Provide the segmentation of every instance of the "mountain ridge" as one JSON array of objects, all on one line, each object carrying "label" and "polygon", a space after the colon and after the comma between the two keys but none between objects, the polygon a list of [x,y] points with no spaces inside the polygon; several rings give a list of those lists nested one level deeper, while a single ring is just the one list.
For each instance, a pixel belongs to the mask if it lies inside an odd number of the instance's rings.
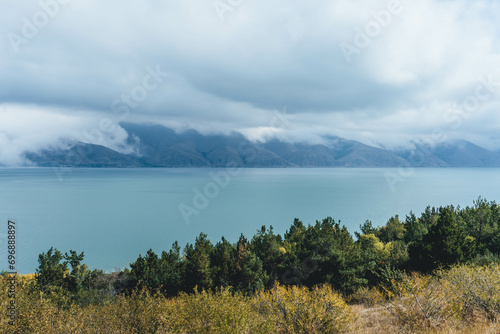
[{"label": "mountain ridge", "polygon": [[136,148],[135,153],[129,154],[120,153],[104,146],[79,142],[67,149],[51,150],[47,149],[40,152],[26,152],[25,158],[40,167],[225,167],[229,166],[236,167],[398,167],[402,166],[425,167],[500,167],[500,153],[490,151],[464,140],[436,145],[433,149],[417,143],[414,150],[392,151],[337,137],[328,137],[326,144],[291,143],[274,139],[264,143],[251,142],[242,135],[235,132],[228,135],[204,135],[192,129],[181,133],[160,125],[152,125],[124,123],[120,125],[129,133],[127,143]]}]

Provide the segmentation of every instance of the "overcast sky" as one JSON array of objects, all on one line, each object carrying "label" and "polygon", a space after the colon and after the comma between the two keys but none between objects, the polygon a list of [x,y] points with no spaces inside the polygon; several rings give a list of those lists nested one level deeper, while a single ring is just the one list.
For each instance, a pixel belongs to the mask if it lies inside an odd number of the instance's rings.
[{"label": "overcast sky", "polygon": [[500,6],[497,1],[380,0],[128,0],[0,0],[0,163],[20,164],[23,151],[60,146],[73,140],[102,144],[122,151],[127,134],[118,122],[149,122],[160,123],[179,130],[193,128],[205,133],[239,131],[252,140],[265,140],[275,136],[284,140],[318,142],[325,136],[334,135],[388,148],[406,147],[415,139],[430,142],[463,138],[490,149],[500,149]]}]

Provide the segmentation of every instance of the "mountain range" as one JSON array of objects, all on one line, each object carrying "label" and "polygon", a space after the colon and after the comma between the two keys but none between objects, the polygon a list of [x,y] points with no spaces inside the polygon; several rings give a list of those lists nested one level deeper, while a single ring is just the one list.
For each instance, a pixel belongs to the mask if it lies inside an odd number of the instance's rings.
[{"label": "mountain range", "polygon": [[222,167],[232,166],[237,167],[395,167],[404,166],[427,167],[500,167],[500,153],[487,150],[465,140],[440,144],[432,147],[416,144],[413,150],[393,151],[366,145],[362,143],[337,137],[327,137],[324,144],[290,143],[275,139],[264,143],[251,142],[238,132],[228,135],[203,135],[193,129],[180,133],[160,125],[150,125],[126,123],[120,125],[129,133],[128,144],[135,148],[133,154],[124,154],[100,145],[81,143],[73,143],[69,149],[45,150],[38,152],[27,152],[24,156],[36,166],[45,167]]}]

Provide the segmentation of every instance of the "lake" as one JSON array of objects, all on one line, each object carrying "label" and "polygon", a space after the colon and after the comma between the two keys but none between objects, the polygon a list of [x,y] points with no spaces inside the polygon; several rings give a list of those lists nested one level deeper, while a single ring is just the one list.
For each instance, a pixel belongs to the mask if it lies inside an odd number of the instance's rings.
[{"label": "lake", "polygon": [[109,271],[124,267],[151,248],[157,253],[170,249],[172,243],[177,239],[182,247],[188,242],[193,242],[200,232],[205,232],[214,243],[224,236],[234,243],[242,232],[249,239],[263,225],[272,225],[276,233],[283,234],[297,217],[307,224],[330,216],[344,224],[353,232],[368,219],[376,225],[385,224],[392,215],[399,214],[403,219],[411,210],[418,215],[428,206],[454,205],[469,206],[480,196],[489,200],[498,200],[500,196],[500,168],[456,168],[404,170],[377,168],[267,169],[217,169],[201,168],[103,169],[1,168],[0,176],[0,269],[7,269],[7,219],[16,221],[18,255],[17,270],[23,274],[33,272],[37,266],[38,255],[53,246],[66,253],[71,249],[85,252],[85,262],[91,267]]}]

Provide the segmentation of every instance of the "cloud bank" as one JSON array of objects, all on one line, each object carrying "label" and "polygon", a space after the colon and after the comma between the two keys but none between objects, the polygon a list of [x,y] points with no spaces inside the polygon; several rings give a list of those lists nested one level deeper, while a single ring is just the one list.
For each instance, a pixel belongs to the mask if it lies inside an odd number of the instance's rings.
[{"label": "cloud bank", "polygon": [[127,135],[119,125],[121,121],[158,123],[181,130],[191,128],[206,133],[239,131],[252,140],[264,140],[274,137],[295,141],[319,142],[323,136],[334,135],[390,148],[403,147],[413,140],[422,140],[438,133],[441,139],[464,138],[490,149],[500,149],[500,76],[499,5],[496,1],[394,0],[319,0],[312,4],[303,0],[250,1],[220,0],[212,1],[134,0],[130,1],[64,0],[15,1],[5,0],[0,17],[0,163],[14,165],[24,163],[21,153],[51,147],[61,147],[74,140],[98,143],[123,152]]}]

